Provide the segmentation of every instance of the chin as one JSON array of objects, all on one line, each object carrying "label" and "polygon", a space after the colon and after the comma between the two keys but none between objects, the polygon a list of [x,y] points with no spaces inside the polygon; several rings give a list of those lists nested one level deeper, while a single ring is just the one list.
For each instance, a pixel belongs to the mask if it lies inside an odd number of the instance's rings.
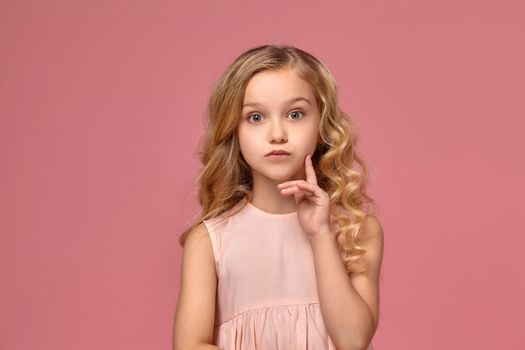
[{"label": "chin", "polygon": [[267,178],[267,179],[280,181],[285,180],[292,177],[294,174],[293,172],[285,169],[273,169],[265,168],[260,170],[251,168],[253,169],[252,170],[253,175],[257,174],[257,176]]},{"label": "chin", "polygon": [[292,179],[293,175],[289,174],[265,174],[266,177],[271,180],[283,182]]},{"label": "chin", "polygon": [[261,173],[268,178],[273,180],[283,182],[292,180],[296,178],[300,178],[297,172],[289,171],[272,171],[270,172],[269,172]]}]

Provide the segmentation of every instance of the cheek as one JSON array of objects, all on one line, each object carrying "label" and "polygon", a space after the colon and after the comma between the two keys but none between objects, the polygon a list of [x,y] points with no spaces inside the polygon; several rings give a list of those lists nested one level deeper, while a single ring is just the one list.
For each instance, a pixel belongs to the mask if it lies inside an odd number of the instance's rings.
[{"label": "cheek", "polygon": [[314,125],[309,125],[296,134],[296,138],[297,140],[300,144],[302,148],[307,149],[309,150],[311,147],[315,147],[318,139],[319,137],[319,133],[317,127]]},{"label": "cheek", "polygon": [[254,152],[257,148],[254,142],[253,137],[250,137],[250,135],[242,131],[242,129],[241,129],[237,136],[241,153],[243,154],[244,158],[248,160],[254,156]]},{"label": "cheek", "polygon": [[245,148],[246,144],[246,134],[242,125],[239,125],[236,134],[237,138],[241,151]]}]

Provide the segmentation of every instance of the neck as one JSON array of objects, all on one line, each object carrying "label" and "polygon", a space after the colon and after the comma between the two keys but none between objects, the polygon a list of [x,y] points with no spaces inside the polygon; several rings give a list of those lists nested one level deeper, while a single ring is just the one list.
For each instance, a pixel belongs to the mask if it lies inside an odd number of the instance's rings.
[{"label": "neck", "polygon": [[269,213],[280,214],[288,213],[296,211],[296,207],[294,195],[283,196],[277,186],[278,184],[293,180],[304,179],[306,175],[299,174],[288,180],[277,180],[264,177],[256,176],[253,177],[253,189],[248,198],[249,201],[255,206]]}]

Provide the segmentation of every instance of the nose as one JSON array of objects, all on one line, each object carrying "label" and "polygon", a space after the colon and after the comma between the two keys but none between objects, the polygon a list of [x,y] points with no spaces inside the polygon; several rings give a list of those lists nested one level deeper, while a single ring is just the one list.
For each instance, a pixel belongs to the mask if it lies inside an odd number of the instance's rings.
[{"label": "nose", "polygon": [[286,133],[282,124],[278,119],[274,119],[274,123],[272,125],[270,132],[270,142],[272,143],[276,142],[278,143],[282,143],[287,141],[287,138]]}]

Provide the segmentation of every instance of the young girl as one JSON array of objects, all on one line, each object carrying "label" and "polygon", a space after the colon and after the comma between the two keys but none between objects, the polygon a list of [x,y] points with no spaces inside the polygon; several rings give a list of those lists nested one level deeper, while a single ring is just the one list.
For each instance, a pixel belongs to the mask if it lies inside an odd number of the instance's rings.
[{"label": "young girl", "polygon": [[335,80],[327,68],[311,54],[291,46],[266,45],[251,49],[239,56],[218,81],[210,97],[208,126],[200,155],[203,167],[199,177],[199,201],[203,208],[201,215],[180,237],[183,253],[180,291],[175,318],[173,341],[173,349],[275,350],[280,349],[373,349],[372,339],[377,327],[379,311],[379,279],[383,250],[383,228],[370,209],[377,213],[376,203],[365,192],[368,173],[366,165],[356,152],[357,133],[355,126],[339,107]]}]

